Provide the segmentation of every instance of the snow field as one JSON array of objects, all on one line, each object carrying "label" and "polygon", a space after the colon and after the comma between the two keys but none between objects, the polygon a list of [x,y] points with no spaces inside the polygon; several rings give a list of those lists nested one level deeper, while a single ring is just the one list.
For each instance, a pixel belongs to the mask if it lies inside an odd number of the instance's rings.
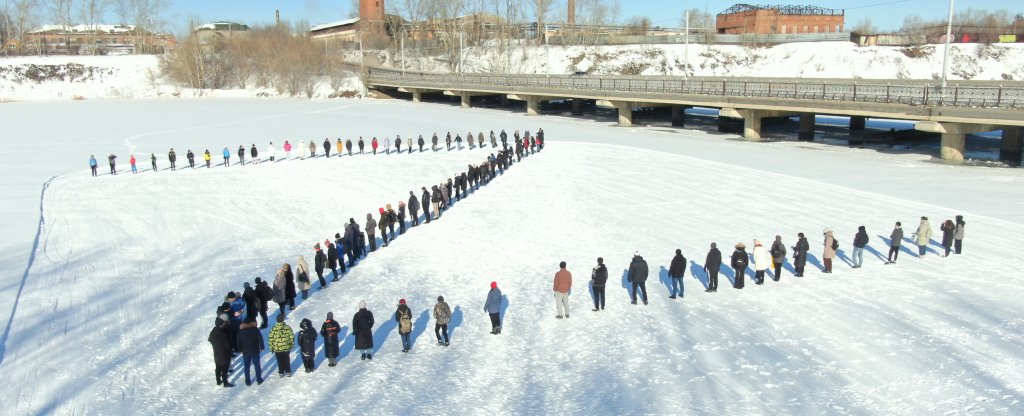
[{"label": "snow field", "polygon": [[[964,256],[916,260],[904,252],[897,266],[884,266],[870,249],[883,253],[892,221],[903,220],[908,236],[922,213],[937,221],[957,214],[942,208],[678,155],[617,146],[565,143],[548,131],[549,145],[444,214],[441,221],[416,229],[369,257],[327,291],[317,291],[287,319],[293,329],[306,316],[319,325],[327,311],[335,311],[346,336],[358,301],[365,298],[377,318],[374,361],[355,361],[351,337],[345,337],[339,367],[327,368],[320,352],[317,372],[278,381],[273,357],[263,354],[266,384],[227,390],[214,386],[207,334],[222,295],[304,253],[310,262],[313,242],[340,230],[340,222],[428,184],[484,156],[479,151],[413,155],[399,168],[397,156],[286,162],[263,166],[98,178],[79,173],[56,180],[46,196],[46,231],[14,328],[4,370],[25,379],[50,379],[45,385],[22,386],[8,392],[15,413],[233,413],[256,407],[260,412],[343,413],[574,413],[853,413],[1017,412],[1021,409],[1020,318],[1014,313],[1021,283],[1005,279],[1021,266],[999,235],[1021,231],[1019,225],[969,216]],[[689,264],[685,300],[667,299],[666,270],[674,248],[701,264],[709,241],[717,241],[727,258],[735,241],[769,240],[779,233],[790,247],[798,230],[808,234],[813,253],[805,276],[732,291],[725,271],[717,294],[702,293],[701,273]],[[845,253],[857,225],[866,225],[872,238],[863,269],[851,270],[839,260],[831,277],[813,271],[820,254],[820,229],[832,226]],[[621,278],[633,251],[639,249],[649,263],[651,306],[631,306]],[[556,320],[550,285],[559,260],[567,261],[574,277],[570,320]],[[489,281],[496,279],[508,299],[502,336],[491,336],[482,305]],[[430,311],[438,293],[454,308],[452,347],[433,346]],[[610,267],[607,311],[592,313],[586,282],[597,255]],[[406,298],[414,312],[414,347],[404,355],[391,316],[399,298]],[[799,200],[772,194],[779,182]]]}]

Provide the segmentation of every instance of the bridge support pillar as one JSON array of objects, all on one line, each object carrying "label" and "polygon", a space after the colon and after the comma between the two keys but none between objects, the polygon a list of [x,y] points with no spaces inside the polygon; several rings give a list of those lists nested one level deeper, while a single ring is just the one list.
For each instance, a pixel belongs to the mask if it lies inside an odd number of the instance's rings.
[{"label": "bridge support pillar", "polygon": [[685,125],[685,110],[693,106],[685,106],[673,105],[671,108],[671,121],[673,126],[684,127]]},{"label": "bridge support pillar", "polygon": [[815,119],[815,114],[811,113],[801,113],[799,119],[800,122],[798,136],[798,140],[803,141],[813,141],[814,137]]},{"label": "bridge support pillar", "polygon": [[1022,157],[1022,150],[1024,150],[1024,128],[1013,126],[1004,126],[1003,131],[1000,152],[1000,160],[1008,163],[1014,166],[1020,166]]},{"label": "bridge support pillar", "polygon": [[614,107],[618,110],[618,126],[623,127],[628,127],[633,125],[633,117],[632,102],[623,102],[619,101],[614,103]]},{"label": "bridge support pillar", "polygon": [[527,107],[527,116],[535,116],[539,115],[539,109],[541,101],[539,97],[533,96],[526,97]]},{"label": "bridge support pillar", "polygon": [[581,99],[572,99],[571,104],[571,113],[574,115],[579,115],[583,113],[583,107],[584,101]]},{"label": "bridge support pillar", "polygon": [[412,90],[412,100],[414,103],[418,103],[422,102],[422,92],[418,90],[414,90],[413,92]]},{"label": "bridge support pillar", "polygon": [[470,108],[472,107],[471,98],[472,100],[472,95],[467,93],[464,93],[460,95],[461,101],[461,107],[464,108]]},{"label": "bridge support pillar", "polygon": [[761,137],[762,117],[763,119],[762,111],[754,110],[738,110],[744,121],[743,136],[745,139],[759,141]]},{"label": "bridge support pillar", "polygon": [[991,131],[1000,129],[998,126],[978,124],[946,123],[927,121],[915,123],[915,129],[921,131],[937,133],[941,133],[941,139],[940,158],[945,161],[952,163],[962,163],[964,159],[965,137],[968,134]]},{"label": "bridge support pillar", "polygon": [[866,122],[866,117],[860,116],[850,116],[849,129],[852,131],[861,131],[865,130]]}]

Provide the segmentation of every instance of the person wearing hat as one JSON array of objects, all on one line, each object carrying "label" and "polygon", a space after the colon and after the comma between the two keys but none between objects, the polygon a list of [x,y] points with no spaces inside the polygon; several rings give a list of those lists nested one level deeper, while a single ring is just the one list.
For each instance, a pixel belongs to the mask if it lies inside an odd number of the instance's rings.
[{"label": "person wearing hat", "polygon": [[496,335],[501,333],[501,324],[500,313],[502,301],[502,294],[496,282],[492,281],[490,284],[490,290],[487,295],[486,301],[484,307],[485,312],[489,314],[492,326],[491,334]]},{"label": "person wearing hat", "polygon": [[309,276],[308,264],[302,255],[299,255],[296,270],[296,277],[298,288],[302,294],[302,299],[305,300],[308,298],[308,292],[311,286]]},{"label": "person wearing hat", "polygon": [[592,271],[591,283],[594,294],[594,311],[604,310],[605,306],[605,289],[608,278],[608,272],[602,257],[597,257],[597,266],[594,267]]},{"label": "person wearing hat", "polygon": [[108,156],[108,160],[110,168],[110,174],[112,175],[116,175],[116,160],[117,156],[112,153]]},{"label": "person wearing hat", "polygon": [[378,221],[378,229],[381,231],[383,243],[382,242],[382,247],[388,247],[389,238],[387,229],[389,222],[387,213],[382,206],[379,210],[380,218]]},{"label": "person wearing hat", "polygon": [[431,204],[431,195],[425,186],[421,188],[421,206],[423,210],[424,214],[424,219],[426,223],[430,223],[432,219],[430,210]]},{"label": "person wearing hat", "polygon": [[286,315],[286,307],[288,303],[287,290],[287,282],[283,270],[279,268],[275,274],[275,279],[273,283],[273,301],[279,305],[279,314]]},{"label": "person wearing hat", "polygon": [[803,232],[799,232],[798,235],[798,241],[796,245],[792,247],[793,251],[794,261],[795,277],[803,277],[807,256],[809,249],[809,244]]},{"label": "person wearing hat", "polygon": [[569,318],[569,307],[568,298],[572,283],[572,275],[566,268],[566,262],[562,261],[559,265],[559,270],[555,273],[553,285],[553,289],[556,305],[556,319]]},{"label": "person wearing hat", "polygon": [[241,325],[246,317],[245,306],[245,302],[234,292],[232,291],[227,294],[226,299],[230,306],[229,317],[229,325],[228,329],[233,348],[235,348],[235,352],[240,352],[240,350],[237,346],[237,336]]},{"label": "person wearing hat", "polygon": [[648,264],[636,250],[629,266],[627,274],[627,280],[632,285],[631,304],[637,305],[638,289],[639,289],[644,305],[648,305],[648,298],[646,288],[646,281],[649,274]]},{"label": "person wearing hat", "polygon": [[348,249],[349,262],[348,267],[354,267],[356,261],[361,255],[361,254],[365,249],[365,245],[360,242],[360,233],[358,225],[355,223],[354,218],[350,218],[350,222],[346,225],[344,237],[346,241],[345,245]]},{"label": "person wearing hat", "polygon": [[406,227],[405,219],[406,217],[406,206],[405,201],[399,201],[398,209],[397,214],[397,222],[399,225],[399,234],[404,234]]},{"label": "person wearing hat", "polygon": [[385,216],[390,236],[389,239],[394,241],[395,237],[395,226],[398,221],[398,216],[391,204],[386,204],[386,211]]},{"label": "person wearing hat", "polygon": [[269,304],[273,299],[273,290],[266,281],[262,280],[259,276],[255,279],[256,285],[255,291],[259,302],[259,308],[258,312],[261,319],[260,329],[265,329],[268,325],[268,315],[267,315]]},{"label": "person wearing hat", "polygon": [[91,170],[91,174],[94,178],[98,176],[97,169],[98,171],[98,163],[94,155],[90,155],[89,164]]},{"label": "person wearing hat", "polygon": [[249,282],[244,282],[243,285],[244,289],[242,297],[246,305],[246,320],[255,320],[258,315],[260,308],[260,302],[257,293],[251,286]]},{"label": "person wearing hat", "polygon": [[409,198],[407,206],[409,211],[409,215],[411,220],[411,226],[414,227],[419,225],[419,216],[418,216],[420,205],[419,200],[413,191],[409,191]]},{"label": "person wearing hat", "polygon": [[402,342],[403,348],[402,352],[407,353],[411,348],[410,335],[412,331],[413,324],[412,323],[411,310],[406,303],[405,299],[400,299],[397,309],[394,315],[394,319],[398,324],[398,329]]},{"label": "person wearing hat", "polygon": [[339,343],[339,335],[341,328],[337,321],[334,320],[333,312],[328,312],[325,321],[322,325],[320,334],[324,339],[324,351],[330,367],[334,367],[337,363],[337,359],[340,350]]},{"label": "person wearing hat", "polygon": [[685,289],[683,278],[685,274],[687,263],[686,257],[681,254],[681,249],[676,248],[674,256],[670,263],[668,274],[671,280],[671,292],[670,299],[682,298],[684,297]]},{"label": "person wearing hat", "polygon": [[292,376],[290,355],[290,351],[294,348],[295,339],[293,330],[286,324],[284,315],[278,315],[276,319],[278,321],[268,334],[270,349],[275,355],[278,366],[278,371],[279,377]]},{"label": "person wearing hat", "polygon": [[169,164],[172,171],[176,170],[176,153],[173,148],[170,148],[168,155]]},{"label": "person wearing hat", "polygon": [[235,387],[228,380],[228,374],[232,356],[232,347],[227,329],[228,323],[228,315],[222,314],[215,319],[215,324],[210,333],[208,339],[213,349],[213,353],[215,365],[216,383],[225,387]]},{"label": "person wearing hat", "polygon": [[317,275],[322,289],[327,288],[327,282],[323,276],[324,268],[327,262],[327,255],[322,251],[319,242],[314,245],[315,254],[314,261],[314,265],[315,271]]},{"label": "person wearing hat", "polygon": [[312,327],[312,323],[308,318],[304,318],[300,324],[300,330],[297,336],[304,368],[306,373],[310,373],[314,371],[314,361],[316,353],[316,341],[318,336],[316,330]]},{"label": "person wearing hat", "polygon": [[771,257],[767,249],[763,246],[759,240],[755,239],[753,251],[752,253],[755,272],[755,285],[763,285],[766,270],[771,266]]},{"label": "person wearing hat", "polygon": [[824,266],[823,273],[832,273],[832,262],[836,255],[836,251],[838,247],[832,229],[825,229],[823,233],[824,237],[823,265]]},{"label": "person wearing hat", "polygon": [[338,260],[339,260],[338,254],[334,244],[328,239],[325,239],[324,244],[326,248],[326,253],[327,259],[326,268],[330,269],[332,273],[332,282],[337,282],[339,279],[337,271]]},{"label": "person wearing hat", "polygon": [[[433,310],[433,315],[435,319],[435,337],[436,335],[438,345],[449,346],[448,324],[450,323],[452,312],[449,306],[445,301],[443,296],[438,296],[436,305]],[[443,335],[443,344],[442,341],[442,333]]]},{"label": "person wearing hat", "polygon": [[718,280],[718,276],[722,262],[722,258],[721,253],[715,242],[712,242],[704,264],[704,270],[708,277],[708,286],[705,292],[713,293],[717,292]]},{"label": "person wearing hat", "polygon": [[962,242],[964,238],[965,228],[965,223],[963,215],[957,215],[955,218],[956,222],[955,226],[954,239],[954,251],[957,255],[961,254],[962,248]]},{"label": "person wearing hat", "polygon": [[787,252],[785,246],[782,242],[782,238],[780,235],[776,235],[770,250],[770,253],[772,257],[772,264],[774,268],[774,273],[773,280],[780,281],[781,277],[781,273],[785,260]]},{"label": "person wearing hat", "polygon": [[372,360],[372,355],[374,344],[372,329],[374,324],[374,318],[372,312],[368,310],[365,301],[359,301],[359,310],[354,314],[352,322],[352,334],[355,338],[355,349],[360,350],[362,360]]},{"label": "person wearing hat", "polygon": [[744,285],[744,279],[745,271],[749,263],[749,259],[748,255],[745,251],[745,244],[740,242],[735,245],[735,250],[731,258],[731,265],[734,270],[734,289],[743,289]]}]

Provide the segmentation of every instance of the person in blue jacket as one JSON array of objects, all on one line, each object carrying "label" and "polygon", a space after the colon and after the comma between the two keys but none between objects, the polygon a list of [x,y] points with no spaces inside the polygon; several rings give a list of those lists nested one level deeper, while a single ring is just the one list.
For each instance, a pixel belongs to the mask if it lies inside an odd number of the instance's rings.
[{"label": "person in blue jacket", "polygon": [[237,337],[240,327],[246,315],[246,304],[244,300],[233,291],[227,294],[226,300],[230,307],[229,316],[229,337],[233,346],[235,347],[235,352],[241,352],[237,345]]},{"label": "person in blue jacket", "polygon": [[225,146],[222,153],[223,159],[223,165],[224,167],[228,167],[230,162],[229,161],[231,153],[229,149]]},{"label": "person in blue jacket", "polygon": [[98,167],[98,163],[94,155],[91,155],[89,161],[89,165],[91,169],[91,173],[93,177],[99,176],[98,175],[97,171]]},{"label": "person in blue jacket", "polygon": [[491,289],[488,293],[486,303],[485,301],[484,309],[489,315],[492,325],[491,335],[496,335],[501,333],[500,311],[502,300],[502,294],[497,285],[497,282],[492,281],[490,285]]}]

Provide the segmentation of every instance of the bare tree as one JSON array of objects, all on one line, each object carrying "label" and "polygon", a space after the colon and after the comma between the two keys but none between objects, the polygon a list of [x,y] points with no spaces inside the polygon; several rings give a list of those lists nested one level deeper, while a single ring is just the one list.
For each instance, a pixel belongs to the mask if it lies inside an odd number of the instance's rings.
[{"label": "bare tree", "polygon": [[[40,4],[40,0],[15,0],[11,2],[12,15],[13,19],[12,23],[14,36],[24,42],[27,33],[35,22],[38,17],[37,12]],[[25,46],[23,42],[19,42],[17,53],[22,55]],[[37,53],[41,53],[41,45],[37,45]]]},{"label": "bare tree", "polygon": [[50,7],[51,17],[54,23],[60,26],[60,32],[62,35],[65,53],[72,53],[72,49],[70,36],[71,14],[73,0],[50,0]]},{"label": "bare tree", "polygon": [[531,0],[530,4],[532,7],[533,13],[537,23],[537,44],[546,44],[546,28],[548,20],[554,0]]},{"label": "bare tree", "polygon": [[877,27],[875,26],[870,18],[861,18],[858,22],[851,30],[852,32],[862,34],[873,34],[878,32]]},{"label": "bare tree", "polygon": [[98,26],[101,22],[105,13],[106,9],[109,5],[109,0],[78,0],[78,8],[77,13],[82,22],[88,26],[87,38],[88,48],[92,54],[98,54],[101,52],[97,44]]},{"label": "bare tree", "polygon": [[148,41],[150,33],[160,33],[166,25],[162,15],[171,0],[116,0],[115,9],[123,24],[134,24],[135,30],[131,32],[135,40],[135,53],[151,53],[156,45],[149,45]]}]

